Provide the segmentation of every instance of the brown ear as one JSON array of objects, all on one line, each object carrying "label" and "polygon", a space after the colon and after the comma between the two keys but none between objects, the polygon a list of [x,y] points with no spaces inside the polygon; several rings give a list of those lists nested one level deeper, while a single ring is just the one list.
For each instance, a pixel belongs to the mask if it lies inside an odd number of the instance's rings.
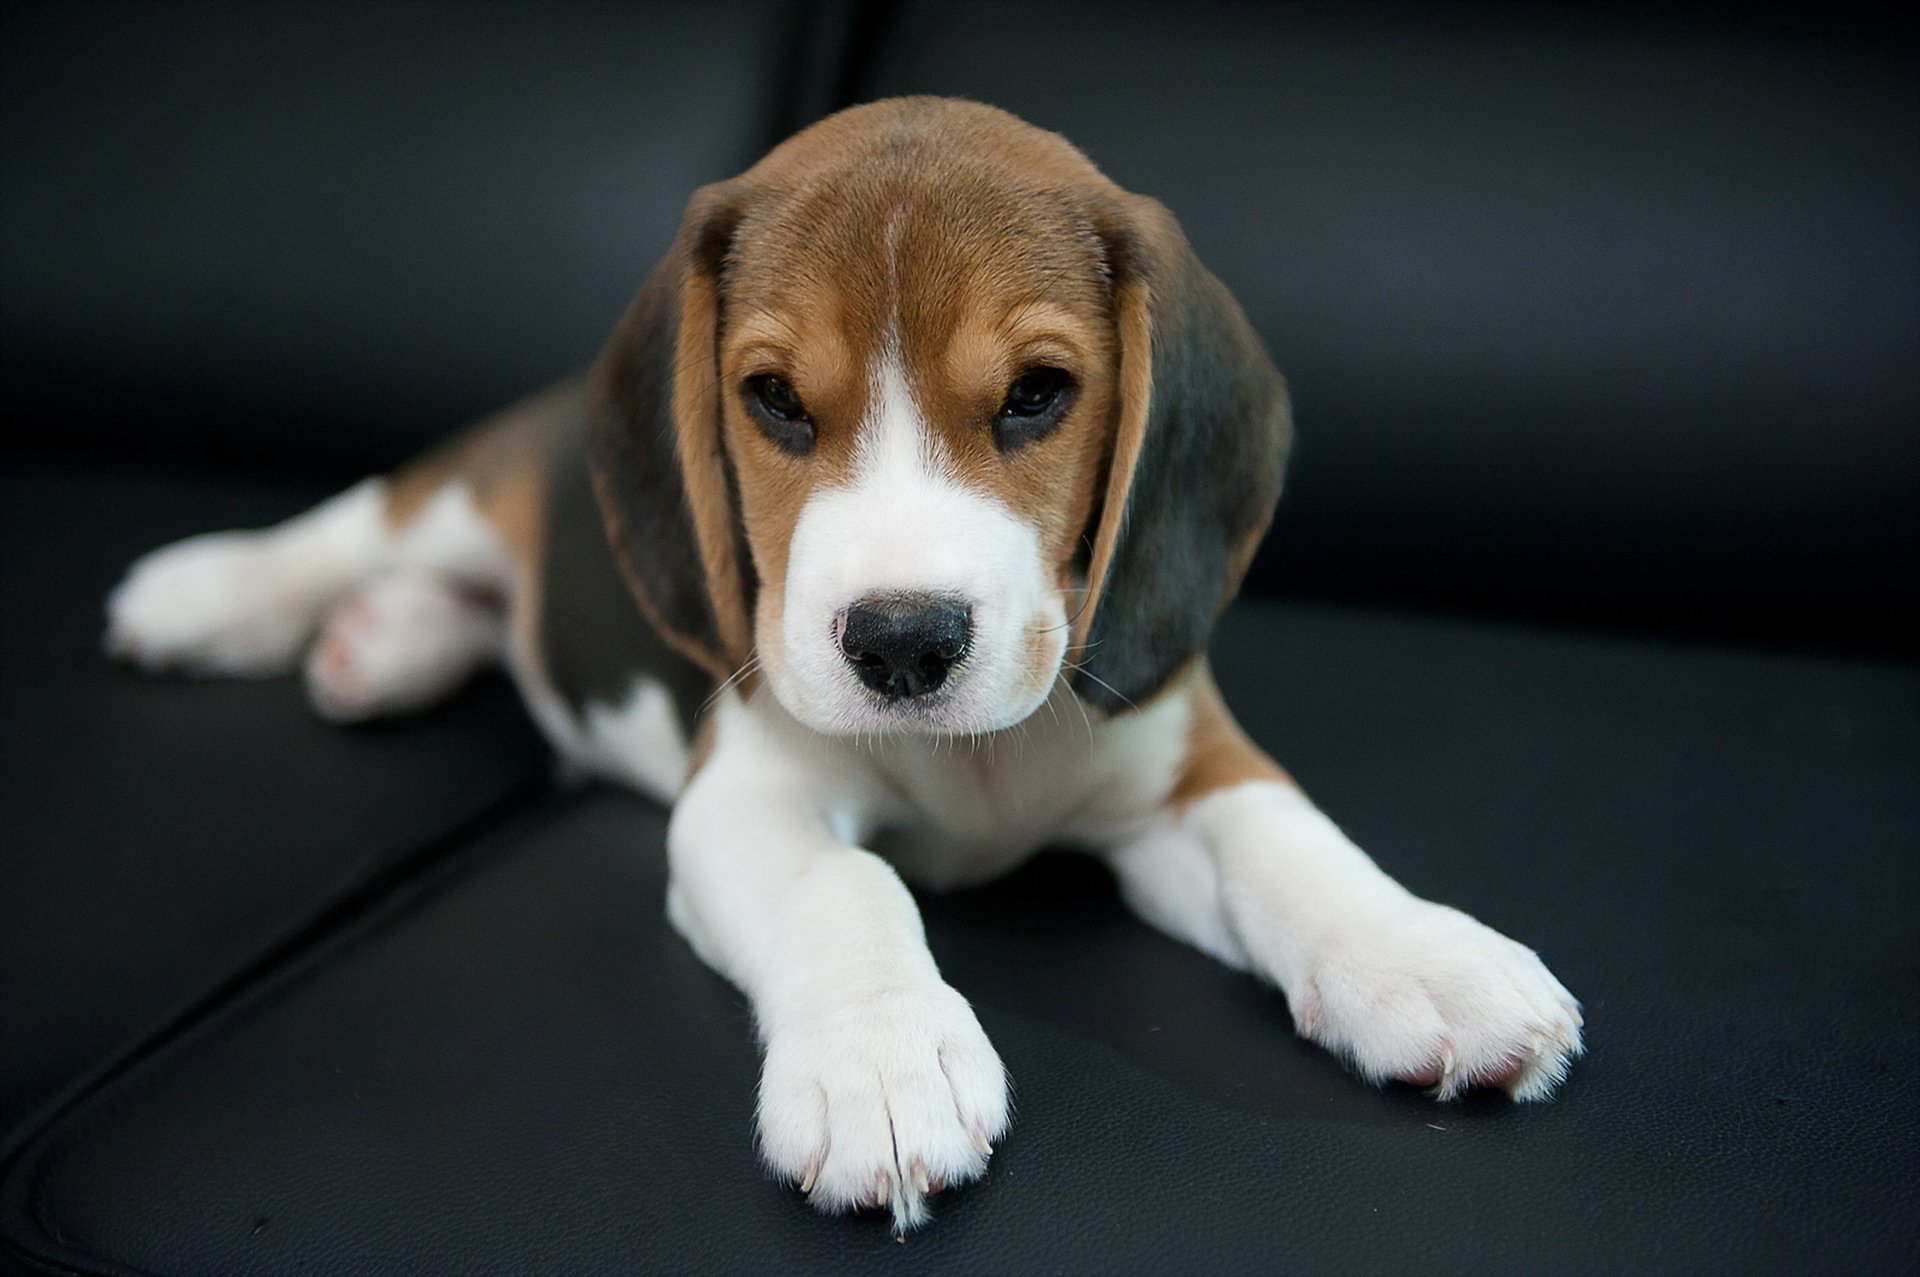
[{"label": "brown ear", "polygon": [[743,196],[733,183],[704,187],[691,198],[675,243],[630,305],[592,370],[589,388],[589,432],[594,484],[612,548],[641,611],[664,639],[680,653],[723,680],[740,668],[749,655],[752,575],[722,441],[718,357],[721,280],[726,257],[741,215]]},{"label": "brown ear", "polygon": [[1111,713],[1145,702],[1202,649],[1222,608],[1236,591],[1273,512],[1292,434],[1285,385],[1232,296],[1199,263],[1171,214],[1155,200],[1125,194],[1101,219],[1100,232],[1107,251],[1119,339],[1118,418],[1110,466],[1092,537],[1087,593],[1075,636],[1081,646],[1073,685],[1083,697]]}]

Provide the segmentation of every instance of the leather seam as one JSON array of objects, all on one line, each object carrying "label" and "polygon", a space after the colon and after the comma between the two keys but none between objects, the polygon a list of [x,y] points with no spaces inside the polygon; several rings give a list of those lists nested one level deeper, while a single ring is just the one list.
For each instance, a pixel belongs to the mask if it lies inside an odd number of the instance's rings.
[{"label": "leather seam", "polygon": [[[170,1054],[188,1054],[205,1035],[249,1009],[262,1006],[289,982],[318,969],[338,948],[460,875],[470,858],[460,853],[556,796],[556,788],[547,772],[525,778],[466,820],[435,835],[387,867],[337,893],[215,983],[169,1021],[97,1070],[23,1134],[0,1171],[0,1243],[17,1257],[43,1267],[57,1264],[70,1273],[113,1275],[142,1272],[71,1247],[60,1231],[47,1195],[49,1181],[71,1156],[74,1148],[151,1090]],[[62,1254],[43,1253],[7,1227],[14,1176],[26,1175],[23,1209],[41,1241],[52,1242]],[[85,1259],[104,1267],[74,1266]]]}]

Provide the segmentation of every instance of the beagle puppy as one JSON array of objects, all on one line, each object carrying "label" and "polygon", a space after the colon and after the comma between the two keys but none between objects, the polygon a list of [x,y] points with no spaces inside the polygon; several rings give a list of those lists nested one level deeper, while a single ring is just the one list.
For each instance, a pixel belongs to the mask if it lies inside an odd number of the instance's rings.
[{"label": "beagle puppy", "polygon": [[1104,859],[1144,921],[1283,991],[1296,1028],[1371,1082],[1407,1081],[1448,1100],[1477,1085],[1544,1099],[1582,1051],[1579,1005],[1530,950],[1455,910],[1417,898],[1379,870],[1234,723],[1210,677],[1203,649],[1271,519],[1291,434],[1286,388],[1232,297],[1198,262],[1166,208],[1116,187],[1067,141],[977,103],[912,97],[854,108],[806,129],[739,177],[695,192],[678,235],[586,375],[525,400],[393,476],[371,479],[277,528],[197,537],[143,557],[109,599],[108,650],[149,670],[254,677],[304,667],[315,708],[349,722],[426,708],[486,663],[503,662],[564,761],[671,803],[669,917],[702,958],[750,998],[765,1051],[756,1122],[765,1165],[823,1211],[888,1208],[900,1230],[924,1222],[933,1194],[980,1177],[1009,1122],[1008,1079],[966,999],[940,977],[907,886],[956,887],[1002,875],[1043,846],[1072,845]]}]

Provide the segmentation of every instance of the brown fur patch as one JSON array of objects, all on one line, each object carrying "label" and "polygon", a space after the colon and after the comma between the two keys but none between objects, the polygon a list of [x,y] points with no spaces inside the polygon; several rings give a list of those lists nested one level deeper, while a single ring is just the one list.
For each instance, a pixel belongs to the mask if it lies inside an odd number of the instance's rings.
[{"label": "brown fur patch", "polygon": [[1145,438],[1152,383],[1150,300],[1143,285],[1131,281],[1117,289],[1116,305],[1119,352],[1117,375],[1119,408],[1102,502],[1102,517],[1090,552],[1086,589],[1074,626],[1074,647],[1084,647],[1117,549],[1126,503]]},{"label": "brown fur patch", "polygon": [[558,416],[579,398],[578,382],[565,382],[515,403],[449,440],[389,477],[384,495],[387,526],[397,532],[412,522],[440,490],[455,482],[465,485],[482,517],[487,519],[520,569],[530,576],[537,573],[543,550],[544,505],[552,451],[561,423]]},{"label": "brown fur patch", "polygon": [[684,285],[673,384],[677,452],[723,656],[730,665],[745,662],[750,646],[744,568],[738,561],[722,443],[711,427],[718,413],[718,387],[712,372],[718,319],[714,281],[699,271],[690,271]]},{"label": "brown fur patch", "polygon": [[1200,661],[1186,680],[1190,717],[1188,749],[1166,805],[1178,813],[1210,793],[1247,781],[1268,779],[1298,789],[1292,777],[1253,743],[1231,716],[1204,661]]}]

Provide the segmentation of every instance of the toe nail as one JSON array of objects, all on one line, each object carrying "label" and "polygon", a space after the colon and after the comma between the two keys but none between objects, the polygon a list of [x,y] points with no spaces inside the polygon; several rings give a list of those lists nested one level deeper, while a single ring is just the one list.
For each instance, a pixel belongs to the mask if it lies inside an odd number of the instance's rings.
[{"label": "toe nail", "polygon": [[909,1177],[917,1192],[923,1196],[927,1195],[930,1191],[930,1184],[928,1172],[924,1162],[916,1159],[910,1167]]},{"label": "toe nail", "polygon": [[811,1193],[817,1181],[818,1167],[808,1167],[799,1185],[799,1190],[804,1196]]},{"label": "toe nail", "polygon": [[973,1144],[983,1157],[991,1157],[993,1153],[993,1148],[981,1130],[974,1128],[970,1133]]}]

